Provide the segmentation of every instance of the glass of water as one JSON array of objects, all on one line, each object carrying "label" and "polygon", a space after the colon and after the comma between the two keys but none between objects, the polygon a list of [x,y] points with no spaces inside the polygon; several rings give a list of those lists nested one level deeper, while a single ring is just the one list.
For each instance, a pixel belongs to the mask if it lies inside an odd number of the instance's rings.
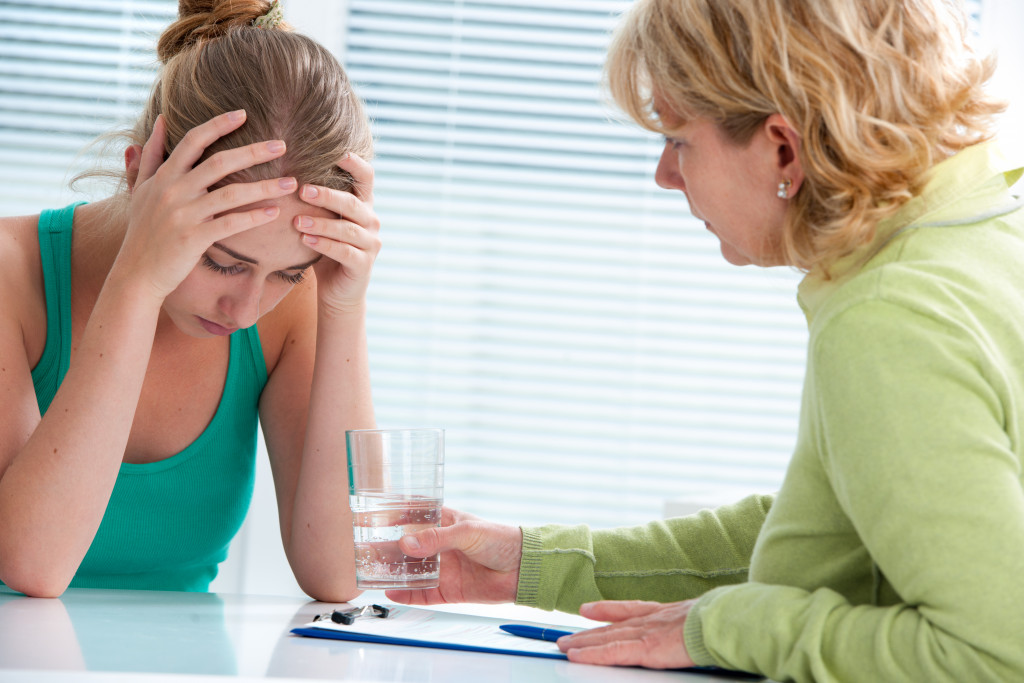
[{"label": "glass of water", "polygon": [[357,587],[361,589],[411,589],[432,588],[438,585],[440,565],[438,554],[423,559],[407,556],[397,547],[400,537],[440,524],[443,492],[444,431],[440,429],[375,429],[371,430],[348,430],[346,436],[351,508],[353,519]]}]

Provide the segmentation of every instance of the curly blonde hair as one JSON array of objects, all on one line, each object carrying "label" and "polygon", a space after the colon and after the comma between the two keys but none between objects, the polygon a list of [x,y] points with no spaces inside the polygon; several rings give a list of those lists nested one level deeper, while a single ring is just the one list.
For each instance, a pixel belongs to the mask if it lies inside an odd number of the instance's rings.
[{"label": "curly blonde hair", "polygon": [[967,43],[967,21],[961,6],[951,0],[638,0],[625,16],[613,39],[605,69],[607,86],[616,103],[642,127],[668,135],[652,106],[655,94],[682,120],[699,116],[714,120],[734,143],[745,144],[770,114],[781,113],[802,138],[799,154],[807,179],[790,203],[781,248],[786,262],[799,269],[827,268],[835,260],[872,239],[877,224],[920,191],[931,166],[963,148],[992,137],[993,116],[1006,106],[985,93],[984,86],[995,70],[994,57],[979,57]]}]

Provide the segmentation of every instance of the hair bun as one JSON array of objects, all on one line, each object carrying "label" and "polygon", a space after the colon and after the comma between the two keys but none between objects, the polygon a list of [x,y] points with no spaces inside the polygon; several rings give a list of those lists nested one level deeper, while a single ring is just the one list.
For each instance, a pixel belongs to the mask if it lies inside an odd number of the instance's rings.
[{"label": "hair bun", "polygon": [[178,19],[170,24],[163,32],[157,44],[157,56],[161,63],[165,63],[179,53],[197,44],[220,37],[235,27],[252,26],[254,21],[268,12],[273,4],[270,0],[179,0]]}]

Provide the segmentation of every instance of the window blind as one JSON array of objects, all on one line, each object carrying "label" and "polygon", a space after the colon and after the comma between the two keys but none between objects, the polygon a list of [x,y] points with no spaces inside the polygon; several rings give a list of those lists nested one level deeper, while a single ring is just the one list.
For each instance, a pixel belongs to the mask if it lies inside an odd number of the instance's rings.
[{"label": "window blind", "polygon": [[384,244],[371,287],[369,332],[376,408],[380,426],[439,426],[447,429],[446,501],[490,518],[521,522],[586,522],[597,525],[639,522],[658,516],[667,498],[723,503],[743,493],[776,489],[793,445],[804,360],[805,326],[794,297],[795,274],[784,270],[738,269],[723,263],[716,239],[688,215],[684,195],[658,189],[652,179],[662,142],[615,117],[598,88],[610,29],[627,3],[551,1],[486,2],[351,0],[344,53],[347,68],[371,112],[378,141],[376,207],[384,222]]},{"label": "window blind", "polygon": [[29,0],[18,2],[0,2],[0,200],[5,214],[37,212],[72,200],[67,183],[77,172],[96,165],[96,158],[82,153],[97,136],[134,121],[145,101],[156,70],[153,47],[161,29],[176,15],[177,3],[172,0],[91,0],[87,4],[71,0]]},{"label": "window blind", "polygon": [[[371,284],[369,329],[376,410],[381,426],[440,426],[448,430],[447,502],[483,516],[514,522],[585,522],[599,526],[636,523],[659,516],[665,499],[712,504],[778,486],[795,437],[806,331],[793,297],[797,274],[781,269],[734,268],[723,262],[715,239],[688,215],[682,194],[658,189],[652,180],[661,142],[616,117],[597,87],[609,32],[628,3],[609,0],[520,0],[508,2],[433,0],[349,0],[340,53],[372,115],[378,141],[376,206],[383,220],[385,245]],[[6,215],[57,206],[73,197],[64,187],[69,176],[93,161],[77,154],[97,135],[134,119],[153,78],[152,44],[177,11],[174,0],[36,0],[0,2],[0,206]],[[316,17],[319,0],[286,0],[286,11]]]}]

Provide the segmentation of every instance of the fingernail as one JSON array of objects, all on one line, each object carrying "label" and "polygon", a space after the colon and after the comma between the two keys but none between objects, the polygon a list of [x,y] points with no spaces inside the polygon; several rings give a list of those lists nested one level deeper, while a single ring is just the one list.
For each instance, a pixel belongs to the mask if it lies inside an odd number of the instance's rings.
[{"label": "fingernail", "polygon": [[303,228],[307,228],[312,227],[313,223],[312,218],[305,216],[297,217],[296,222],[297,227]]},{"label": "fingernail", "polygon": [[407,536],[403,538],[405,546],[408,550],[417,550],[420,548],[420,544],[418,540],[413,536]]},{"label": "fingernail", "polygon": [[243,121],[245,117],[245,110],[237,110],[228,113],[227,115],[229,120],[233,122]]},{"label": "fingernail", "polygon": [[276,216],[278,212],[278,207],[267,207],[263,209],[266,216],[272,217]]},{"label": "fingernail", "polygon": [[293,178],[282,178],[278,180],[280,188],[288,190],[292,190],[297,186],[297,181]]},{"label": "fingernail", "polygon": [[318,239],[316,236],[308,234],[303,234],[302,239],[305,243],[310,245],[314,245],[318,243]]},{"label": "fingernail", "polygon": [[266,147],[269,152],[273,153],[277,153],[281,152],[285,150],[286,146],[284,142],[279,140],[275,140],[267,143]]},{"label": "fingernail", "polygon": [[307,185],[303,190],[304,197],[312,199],[317,197],[319,193],[316,187]]}]

